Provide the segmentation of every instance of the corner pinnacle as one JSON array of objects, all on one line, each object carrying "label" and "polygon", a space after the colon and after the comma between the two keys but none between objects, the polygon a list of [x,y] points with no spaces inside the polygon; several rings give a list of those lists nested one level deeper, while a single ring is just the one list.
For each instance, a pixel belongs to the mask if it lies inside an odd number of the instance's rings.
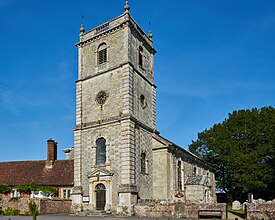
[{"label": "corner pinnacle", "polygon": [[128,1],[126,1],[126,3],[124,7],[125,13],[129,13],[130,7]]}]

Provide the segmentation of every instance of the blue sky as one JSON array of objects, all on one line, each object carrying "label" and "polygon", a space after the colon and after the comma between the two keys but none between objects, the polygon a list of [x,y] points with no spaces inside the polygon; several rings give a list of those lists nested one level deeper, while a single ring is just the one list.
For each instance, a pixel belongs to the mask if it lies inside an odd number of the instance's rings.
[{"label": "blue sky", "polygon": [[[158,52],[155,58],[155,82],[157,86],[157,127],[163,136],[185,148],[197,137],[197,133],[225,119],[232,110],[275,105],[275,0],[151,0],[130,0],[131,15],[146,32],[150,21],[153,31],[155,48]],[[59,142],[58,158],[65,158],[62,149],[73,146],[73,128],[75,124],[75,81],[77,77],[77,49],[74,45],[78,42],[81,14],[85,16],[84,20],[86,31],[123,13],[124,0],[83,0],[79,1],[51,0],[44,1],[24,0],[0,0],[0,40],[1,44],[0,55],[0,148],[0,161],[29,160],[46,159],[46,140],[51,137]]]}]

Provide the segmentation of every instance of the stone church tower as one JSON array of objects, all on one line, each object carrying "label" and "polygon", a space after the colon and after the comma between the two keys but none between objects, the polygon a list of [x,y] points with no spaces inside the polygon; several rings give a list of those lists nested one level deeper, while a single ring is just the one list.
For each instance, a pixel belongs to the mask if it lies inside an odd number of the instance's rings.
[{"label": "stone church tower", "polygon": [[216,201],[215,192],[215,178],[212,167],[200,158],[161,136],[156,130],[156,87],[154,83],[154,56],[156,52],[153,46],[151,33],[147,35],[138,25],[129,14],[130,8],[126,0],[125,13],[91,30],[86,32],[83,24],[80,30],[80,41],[77,45],[78,49],[78,79],[76,83],[76,125],[74,129],[74,185],[72,197],[73,201],[73,211],[78,212],[84,210],[94,211],[99,210],[128,214],[133,214],[133,208],[139,201],[139,205],[150,200],[187,203],[211,203]]},{"label": "stone church tower", "polygon": [[154,83],[154,56],[156,52],[153,46],[152,35],[148,35],[143,31],[129,14],[130,8],[126,0],[125,12],[120,16],[86,32],[83,24],[80,30],[80,41],[77,45],[78,49],[78,79],[76,83],[76,125],[74,129],[74,172],[73,205],[75,211],[83,209],[113,211],[120,211],[128,209],[137,203],[138,198],[147,199],[153,198],[153,172],[152,152],[153,140],[152,136],[156,129],[156,87]]}]

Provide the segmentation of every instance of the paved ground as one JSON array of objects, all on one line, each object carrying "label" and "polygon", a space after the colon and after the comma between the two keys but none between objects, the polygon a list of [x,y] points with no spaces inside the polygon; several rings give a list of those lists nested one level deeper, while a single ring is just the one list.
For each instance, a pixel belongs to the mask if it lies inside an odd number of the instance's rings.
[{"label": "paved ground", "polygon": [[[37,220],[95,220],[99,219],[110,220],[169,220],[166,218],[149,218],[129,217],[102,217],[82,216],[77,216],[59,215],[47,215],[43,216],[37,216]],[[30,216],[0,216],[0,220],[9,220],[10,217],[10,220],[32,220],[32,217]],[[240,220],[244,220],[243,219],[229,212],[228,215],[228,219],[232,220],[236,220],[236,219]],[[180,220],[178,219],[168,219],[171,220]]]},{"label": "paved ground", "polygon": [[[37,216],[37,220],[94,220],[98,219],[111,220],[154,220],[158,219],[159,220],[167,220],[167,218],[147,218],[129,217],[96,217],[78,216],[55,215],[47,215],[45,216]],[[8,220],[10,217],[10,220],[32,220],[32,217],[30,216],[0,216],[0,220]],[[169,219],[172,220],[174,219]]]},{"label": "paved ground", "polygon": [[[94,220],[98,219],[111,220],[167,220],[167,218],[148,218],[128,217],[99,217],[81,216],[77,216],[59,215],[47,215],[43,216],[37,216],[37,220]],[[10,217],[10,220],[32,220],[32,217],[30,216],[0,216],[0,220],[9,220]],[[237,220],[242,220],[242,218],[231,213],[228,213],[228,219],[234,220],[237,218],[239,219]],[[171,220],[177,220],[175,219],[168,219]]]}]

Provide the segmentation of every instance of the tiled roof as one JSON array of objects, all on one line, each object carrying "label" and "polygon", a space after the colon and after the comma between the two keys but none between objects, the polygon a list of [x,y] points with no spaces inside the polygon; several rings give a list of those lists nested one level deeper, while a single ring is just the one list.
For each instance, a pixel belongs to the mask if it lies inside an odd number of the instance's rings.
[{"label": "tiled roof", "polygon": [[46,161],[44,159],[39,161],[28,161],[6,162],[0,162],[0,185],[19,185],[34,184],[39,185],[58,186],[73,185],[74,173],[73,175],[74,169],[74,160],[56,160],[52,168],[45,168]]}]

